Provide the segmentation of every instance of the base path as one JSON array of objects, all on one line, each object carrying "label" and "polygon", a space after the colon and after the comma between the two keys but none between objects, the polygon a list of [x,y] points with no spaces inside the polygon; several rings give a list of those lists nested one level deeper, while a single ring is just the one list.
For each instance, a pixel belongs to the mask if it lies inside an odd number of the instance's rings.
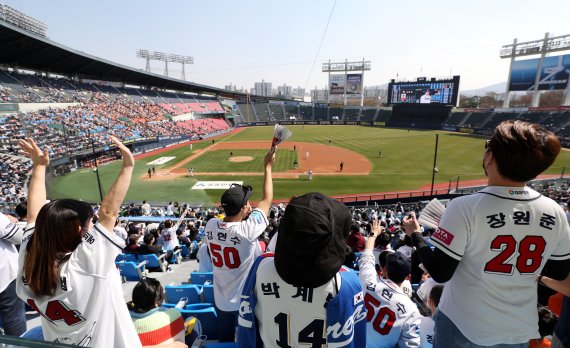
[{"label": "base path", "polygon": [[[297,178],[305,173],[310,169],[314,175],[368,175],[372,169],[372,164],[365,156],[350,150],[339,147],[313,143],[301,142],[287,142],[278,146],[282,149],[296,150],[298,153],[298,161],[299,167],[285,172],[273,172],[273,178]],[[212,150],[257,149],[269,149],[271,145],[270,141],[229,142],[224,141],[209,146],[176,164],[174,166],[157,171],[156,175],[151,178],[145,175],[140,179],[151,180],[170,180],[182,176],[188,175],[187,167],[190,162],[205,153]],[[258,172],[200,172],[194,171],[193,176],[203,176],[207,175],[226,176],[263,176],[262,167]],[[344,162],[342,173],[340,170],[340,162]],[[308,157],[305,156],[308,151]]]}]

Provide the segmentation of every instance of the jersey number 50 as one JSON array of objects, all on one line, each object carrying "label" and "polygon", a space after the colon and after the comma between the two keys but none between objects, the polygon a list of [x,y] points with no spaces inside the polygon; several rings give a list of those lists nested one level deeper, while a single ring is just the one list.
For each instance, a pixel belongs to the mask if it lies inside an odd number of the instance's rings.
[{"label": "jersey number 50", "polygon": [[516,267],[520,274],[532,274],[536,272],[542,263],[543,256],[546,246],[546,242],[542,236],[533,236],[529,235],[525,237],[518,243],[512,235],[499,235],[492,240],[491,245],[491,250],[500,253],[486,264],[484,270],[486,273],[513,274],[513,265],[509,262],[518,251],[518,256],[515,263]]},{"label": "jersey number 50", "polygon": [[225,265],[228,269],[234,269],[239,267],[241,263],[239,252],[235,247],[226,247],[224,248],[218,244],[210,243],[210,249],[212,260],[212,264],[217,267],[221,268]]},{"label": "jersey number 50", "polygon": [[[380,301],[375,298],[371,295],[367,293],[364,298],[364,301],[367,312],[367,322],[372,322],[373,327],[375,331],[382,335],[388,335],[392,328],[396,319],[396,314],[391,309],[387,307],[380,307],[380,305]],[[376,310],[379,306],[379,309],[376,314]],[[375,313],[377,317],[374,317]]]}]

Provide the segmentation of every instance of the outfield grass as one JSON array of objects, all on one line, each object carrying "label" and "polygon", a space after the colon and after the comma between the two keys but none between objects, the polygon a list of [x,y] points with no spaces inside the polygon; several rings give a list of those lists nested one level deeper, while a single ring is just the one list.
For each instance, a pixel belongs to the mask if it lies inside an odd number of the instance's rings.
[{"label": "outfield grass", "polygon": [[[314,176],[311,183],[303,177],[296,179],[274,179],[275,199],[287,199],[292,196],[312,191],[319,191],[329,195],[400,191],[417,189],[423,185],[430,183],[434,158],[435,134],[439,134],[436,182],[446,182],[459,176],[460,180],[485,178],[481,165],[484,148],[484,139],[462,134],[451,134],[439,131],[424,131],[366,127],[362,126],[289,126],[294,135],[287,141],[309,142],[326,144],[332,139],[332,145],[346,148],[361,153],[369,159],[373,166],[371,174],[367,176]],[[174,160],[155,168],[170,167],[191,155],[193,151],[211,145],[211,140],[194,144],[192,152],[188,146],[169,151],[137,161],[127,200],[136,200],[218,203],[222,190],[191,190],[198,177],[183,177],[170,181],[151,181],[139,179],[149,167],[147,163],[159,157],[176,156]],[[262,171],[263,150],[233,150],[234,154],[253,156],[255,161],[242,163],[240,168],[248,168],[239,171],[232,167],[235,163],[227,162],[228,150],[207,152],[190,163],[196,171],[214,171],[200,169],[197,161],[204,161],[203,166],[212,164],[212,160],[220,151],[222,157],[213,161],[225,169],[236,173],[230,180],[241,180],[254,187],[253,201],[261,198],[262,177],[238,175],[240,171]],[[91,171],[70,174],[50,180],[49,190],[51,198],[72,197],[94,202],[99,201],[95,174]],[[215,141],[241,141],[270,140],[274,127],[252,127],[235,134],[228,135]],[[104,188],[109,188],[117,172],[119,163],[113,163],[99,168]],[[559,174],[564,166],[570,168],[570,152],[564,150],[553,165],[546,173]],[[276,164],[288,167],[293,161],[289,150],[279,150]],[[200,176],[200,180],[228,180],[229,176]]]},{"label": "outfield grass", "polygon": [[[205,172],[260,172],[263,167],[264,156],[267,154],[267,150],[255,149],[234,149],[234,150],[212,150],[204,153],[194,160],[193,160],[185,167],[192,167],[196,173]],[[276,160],[273,167],[273,172],[284,172],[293,168],[293,163],[297,156],[294,151],[283,149],[276,150]],[[233,153],[233,157],[242,156],[248,156],[254,158],[246,162],[235,162],[229,161],[229,155],[230,151]]]}]

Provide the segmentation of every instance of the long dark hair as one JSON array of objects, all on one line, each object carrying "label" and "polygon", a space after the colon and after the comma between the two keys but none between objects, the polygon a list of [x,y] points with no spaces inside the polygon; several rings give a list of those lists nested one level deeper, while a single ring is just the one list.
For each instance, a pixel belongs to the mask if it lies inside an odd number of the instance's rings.
[{"label": "long dark hair", "polygon": [[63,199],[51,202],[43,206],[39,212],[35,224],[35,230],[31,239],[27,245],[27,252],[24,262],[24,272],[27,284],[35,296],[54,295],[59,281],[59,266],[67,261],[72,253],[81,242],[83,233],[88,227],[93,215],[92,207],[87,203],[69,199]]},{"label": "long dark hair", "polygon": [[157,303],[159,304],[163,302],[164,298],[164,290],[159,281],[153,278],[144,278],[135,285],[132,294],[132,301],[128,303],[129,309],[134,312],[139,313],[145,313],[157,307]]}]

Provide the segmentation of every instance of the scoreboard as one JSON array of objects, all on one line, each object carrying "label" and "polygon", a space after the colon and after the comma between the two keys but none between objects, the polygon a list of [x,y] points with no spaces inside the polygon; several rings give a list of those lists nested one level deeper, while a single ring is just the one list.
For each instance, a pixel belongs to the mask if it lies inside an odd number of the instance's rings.
[{"label": "scoreboard", "polygon": [[388,103],[392,105],[397,104],[432,104],[451,105],[455,106],[457,102],[459,87],[459,76],[455,76],[451,79],[439,79],[431,78],[429,81],[425,78],[419,78],[413,82],[395,82],[393,79],[388,86]]}]

